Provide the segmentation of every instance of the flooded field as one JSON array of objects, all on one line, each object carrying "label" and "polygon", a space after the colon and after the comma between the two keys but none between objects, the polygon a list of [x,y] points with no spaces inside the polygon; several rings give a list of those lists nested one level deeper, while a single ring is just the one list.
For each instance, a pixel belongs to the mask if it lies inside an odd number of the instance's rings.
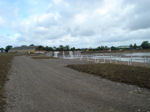
[{"label": "flooded field", "polygon": [[146,53],[140,52],[142,53],[137,52],[139,53],[134,52],[136,53],[105,53],[89,54],[83,54],[85,55],[79,54],[77,55],[73,55],[73,53],[69,53],[72,55],[64,56],[62,57],[65,59],[80,59],[80,60],[84,59],[91,60],[96,60],[94,61],[99,62],[101,60],[102,62],[102,59],[105,64],[105,61],[109,61],[111,63],[113,61],[117,61],[126,62],[130,64],[133,62],[141,63],[145,63],[150,64],[150,52]]},{"label": "flooded field", "polygon": [[96,59],[102,59],[107,60],[120,61],[125,61],[129,62],[127,61],[135,62],[144,63],[148,63],[150,59],[150,58],[144,57],[138,57],[128,56],[129,57],[122,56],[112,56],[114,55],[107,56],[103,55],[105,56],[94,56],[91,58]]},{"label": "flooded field", "polygon": [[148,53],[125,53],[124,56],[129,56],[142,57],[149,57],[150,59],[150,52],[146,52]]}]

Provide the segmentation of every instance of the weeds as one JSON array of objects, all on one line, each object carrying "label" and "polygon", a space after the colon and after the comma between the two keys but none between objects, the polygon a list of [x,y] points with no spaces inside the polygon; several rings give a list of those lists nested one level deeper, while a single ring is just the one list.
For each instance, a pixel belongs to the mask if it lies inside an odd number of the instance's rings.
[{"label": "weeds", "polygon": [[3,112],[4,110],[5,101],[4,94],[5,92],[4,87],[5,83],[7,80],[7,75],[11,65],[11,61],[12,61],[14,55],[10,54],[0,54],[0,112]]},{"label": "weeds", "polygon": [[112,81],[121,82],[125,83],[140,86],[138,87],[149,88],[150,90],[150,68],[141,67],[129,66],[125,65],[109,64],[81,64],[77,65],[69,65],[67,66],[73,69],[77,70],[81,72],[84,72],[96,75],[101,77],[104,78],[108,79]]}]

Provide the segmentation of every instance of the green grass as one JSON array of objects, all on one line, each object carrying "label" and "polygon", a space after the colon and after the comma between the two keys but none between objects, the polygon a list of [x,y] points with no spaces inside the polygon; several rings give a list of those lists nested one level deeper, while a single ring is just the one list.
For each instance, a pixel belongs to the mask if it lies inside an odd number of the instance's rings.
[{"label": "green grass", "polygon": [[8,72],[11,66],[11,62],[13,58],[14,55],[12,54],[6,54],[0,53],[0,112],[2,111],[3,112],[4,110],[5,101],[4,94],[5,93],[4,86],[6,81],[8,80],[7,77]]},{"label": "green grass", "polygon": [[73,69],[77,70],[81,72],[84,72],[96,75],[106,79],[108,79],[112,81],[121,82],[133,85],[137,85],[137,86],[150,89],[150,68],[141,67],[129,66],[125,65],[109,64],[81,64],[77,65],[69,65],[67,66]]}]

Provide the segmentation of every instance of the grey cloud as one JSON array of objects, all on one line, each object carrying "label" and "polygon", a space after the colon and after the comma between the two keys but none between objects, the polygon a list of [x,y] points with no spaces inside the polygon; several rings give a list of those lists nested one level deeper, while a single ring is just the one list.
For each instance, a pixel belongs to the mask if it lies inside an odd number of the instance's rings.
[{"label": "grey cloud", "polygon": [[[70,40],[61,40],[65,35],[69,34],[73,37],[78,39],[78,44],[91,45],[95,43],[102,42],[110,42],[112,43],[124,41],[137,40],[148,39],[149,31],[147,30],[150,26],[149,18],[150,20],[149,12],[150,8],[148,8],[146,4],[147,2],[142,3],[136,0],[132,1],[127,1],[125,5],[121,4],[123,6],[115,7],[116,9],[112,12],[111,10],[107,13],[103,15],[99,14],[94,14],[95,9],[101,9],[100,5],[103,5],[103,0],[100,1],[96,0],[93,1],[93,5],[90,5],[92,1],[79,1],[81,0],[73,1],[68,1],[66,0],[70,6],[68,11],[68,7],[66,7],[63,11],[62,6],[52,6],[56,8],[55,9],[54,15],[56,12],[61,15],[61,19],[55,20],[54,16],[46,16],[48,17],[42,20],[44,21],[39,21],[33,25],[34,27],[29,30],[31,38],[28,40],[33,40],[32,38],[36,37],[39,38],[35,41],[39,41],[44,39],[46,41],[51,40],[58,41],[57,44],[62,42],[66,43]],[[74,21],[74,17],[78,14],[83,15],[87,15],[87,17],[83,23],[79,23],[78,20],[76,24]],[[125,8],[131,5],[134,5],[134,8],[128,9],[128,10]],[[43,27],[46,29],[44,30],[38,29],[38,27]],[[45,14],[52,13],[53,15],[53,12],[49,11]],[[145,29],[145,31],[141,32],[140,29]],[[85,42],[79,42],[83,40],[84,38]],[[122,11],[127,10],[125,13]]]},{"label": "grey cloud", "polygon": [[131,13],[126,17],[128,20],[128,22],[126,23],[130,30],[134,30],[145,29],[150,28],[150,21],[149,23],[150,19],[150,14],[149,16],[150,12],[150,9],[149,4],[150,6],[150,1],[148,0],[126,0],[123,2],[127,4],[125,5],[133,5],[134,7]]},{"label": "grey cloud", "polygon": [[47,44],[49,43],[53,45],[67,44],[84,47],[89,46],[96,46],[100,44],[106,44],[108,43],[115,44],[118,42],[122,44],[125,42],[130,44],[130,41],[134,40],[140,42],[137,40],[150,40],[150,14],[150,6],[149,8],[150,0],[109,0],[109,3],[105,4],[104,0],[64,0],[64,2],[60,4],[54,4],[50,2],[52,5],[48,8],[46,12],[37,14],[35,21],[32,16],[28,18],[23,18],[26,20],[23,25],[21,18],[20,20],[21,22],[17,21],[12,29],[21,34],[21,35],[18,39],[18,43],[32,43],[30,42],[37,43]]},{"label": "grey cloud", "polygon": [[94,36],[96,34],[93,30],[86,28],[88,29],[83,29],[79,27],[77,27],[70,32],[72,36]]},{"label": "grey cloud", "polygon": [[150,28],[150,14],[149,16],[150,11],[149,13],[145,13],[140,15],[135,15],[135,17],[131,18],[131,21],[129,23],[129,28],[132,30],[145,29]]}]

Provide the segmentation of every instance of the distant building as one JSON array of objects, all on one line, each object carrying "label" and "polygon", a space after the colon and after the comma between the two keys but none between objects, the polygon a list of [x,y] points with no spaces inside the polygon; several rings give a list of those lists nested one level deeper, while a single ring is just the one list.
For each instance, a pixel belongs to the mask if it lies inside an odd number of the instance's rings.
[{"label": "distant building", "polygon": [[21,47],[15,47],[9,50],[9,52],[16,53],[30,53],[28,54],[32,53],[35,53],[37,48],[37,46],[23,46]]},{"label": "distant building", "polygon": [[120,46],[117,48],[122,49],[129,49],[131,47],[129,46]]},{"label": "distant building", "polygon": [[5,51],[5,49],[1,48],[0,49],[0,53],[4,53]]},{"label": "distant building", "polygon": [[47,52],[43,50],[37,50],[33,53],[38,54],[45,54]]}]

